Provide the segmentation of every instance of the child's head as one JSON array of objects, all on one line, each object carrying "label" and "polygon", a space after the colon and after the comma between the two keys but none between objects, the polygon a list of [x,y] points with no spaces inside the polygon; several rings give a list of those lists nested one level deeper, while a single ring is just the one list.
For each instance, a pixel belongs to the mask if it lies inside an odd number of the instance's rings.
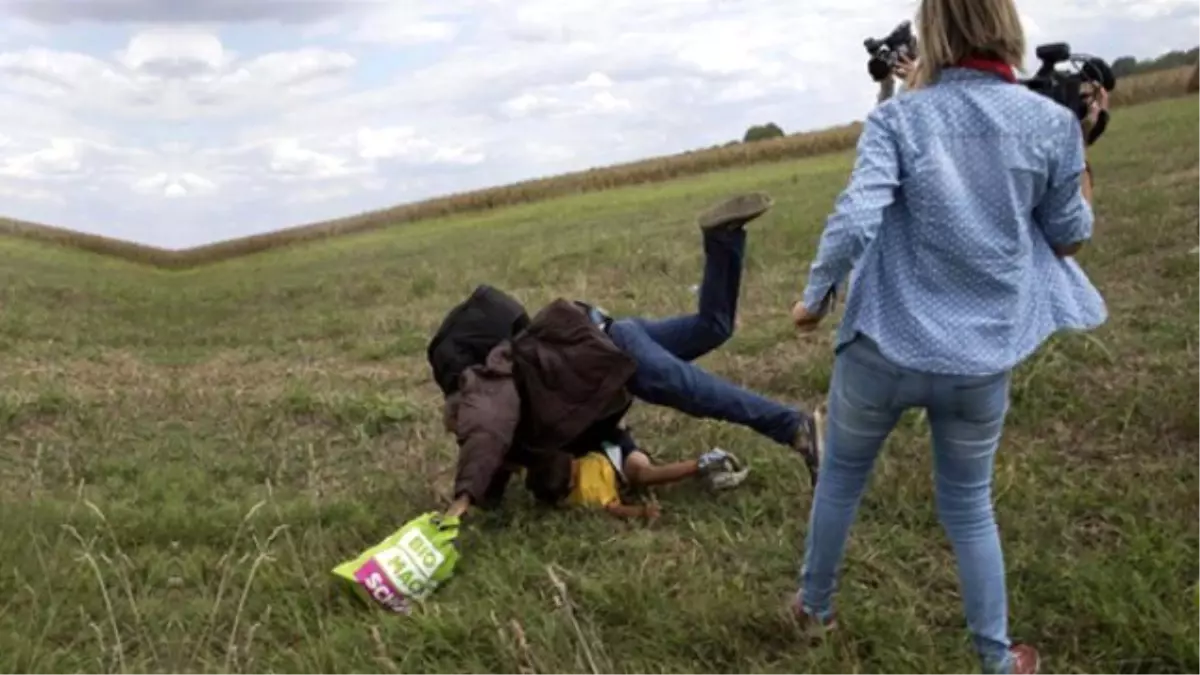
[{"label": "child's head", "polygon": [[537,452],[531,462],[526,473],[526,486],[538,500],[548,504],[557,504],[568,497],[574,485],[574,465],[571,455],[560,451]]}]

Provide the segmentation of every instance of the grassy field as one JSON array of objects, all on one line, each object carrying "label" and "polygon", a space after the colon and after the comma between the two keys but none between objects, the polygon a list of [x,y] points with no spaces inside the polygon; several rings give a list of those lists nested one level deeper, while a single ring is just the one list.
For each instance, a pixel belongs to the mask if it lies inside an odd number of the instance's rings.
[{"label": "grassy field", "polygon": [[[658,491],[665,515],[652,527],[539,509],[514,485],[504,512],[473,519],[465,529],[459,574],[418,616],[398,618],[362,608],[338,588],[328,571],[418,513],[445,505],[453,468],[454,442],[439,431],[439,398],[424,361],[424,342],[445,311],[480,281],[498,283],[534,307],[559,295],[592,299],[618,313],[669,314],[691,309],[702,256],[692,214],[730,192],[766,189],[777,207],[753,226],[738,333],[703,364],[743,384],[792,402],[812,404],[822,398],[830,372],[829,323],[820,335],[797,339],[787,319],[828,212],[851,164],[844,153],[431,220],[171,273],[87,253],[0,238],[0,375],[6,385],[0,403],[0,559],[0,670],[7,672],[264,671],[746,672],[973,671],[951,553],[933,512],[927,431],[914,416],[902,424],[879,465],[850,543],[839,603],[844,631],[824,646],[806,648],[780,613],[784,596],[794,589],[810,491],[801,462],[749,432],[643,405],[630,415],[642,441],[662,458],[683,458],[719,444],[750,459],[754,472],[743,488],[714,497],[694,485]],[[996,498],[1008,566],[1014,637],[1039,645],[1052,672],[1197,672],[1198,435],[1197,99],[1192,98],[1125,108],[1095,151],[1097,237],[1080,258],[1108,300],[1112,319],[1094,335],[1057,338],[1019,370],[1011,422],[997,463]]]}]

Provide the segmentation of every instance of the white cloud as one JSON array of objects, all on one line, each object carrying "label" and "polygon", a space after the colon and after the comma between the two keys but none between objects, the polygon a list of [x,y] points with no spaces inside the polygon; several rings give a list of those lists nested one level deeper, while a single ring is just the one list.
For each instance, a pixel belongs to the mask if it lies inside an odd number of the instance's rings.
[{"label": "white cloud", "polygon": [[583,80],[578,85],[591,88],[608,88],[613,86],[613,82],[611,78],[602,72],[592,72]]},{"label": "white cloud", "polygon": [[136,192],[142,194],[150,194],[161,193],[169,183],[170,179],[169,175],[165,172],[160,172],[155,174],[137,179],[132,183],[131,188]]},{"label": "white cloud", "polygon": [[[13,215],[177,248],[380,207],[432,195],[717,144],[740,136],[747,126],[772,120],[790,132],[859,119],[875,102],[861,39],[882,34],[915,11],[915,0],[757,0],[659,0],[649,3],[632,0],[444,0],[434,3],[291,0],[160,2],[156,0],[6,0],[5,8],[21,17],[0,24],[0,192]],[[1196,44],[1197,7],[1183,0],[1067,0],[1039,5],[1020,0],[1031,51],[1040,42],[1066,40],[1076,49],[1112,58],[1130,53],[1142,57]],[[61,47],[64,22],[94,20],[108,36],[123,30],[119,48]]]},{"label": "white cloud", "polygon": [[485,154],[465,147],[436,143],[426,138],[418,136],[412,127],[392,127],[379,128],[362,127],[354,134],[358,157],[368,160],[404,159],[414,163],[476,164],[484,160]]},{"label": "white cloud", "polygon": [[152,175],[143,177],[134,181],[131,186],[132,190],[138,194],[150,196],[156,195],[168,198],[176,198],[205,195],[217,191],[218,185],[211,180],[190,172],[186,172],[175,175],[165,172],[159,172]]},{"label": "white cloud", "polygon": [[0,167],[0,175],[18,178],[35,178],[44,177],[49,178],[77,173],[82,169],[81,150],[77,143],[71,139],[55,138],[50,140],[49,146],[27,153],[6,157]]},{"label": "white cloud", "polygon": [[554,117],[567,117],[583,115],[632,111],[634,106],[630,99],[613,94],[614,83],[611,78],[601,73],[593,72],[581,81],[567,85],[541,87],[524,92],[505,101],[500,106],[500,111],[509,118]]},{"label": "white cloud", "polygon": [[203,193],[215,191],[218,187],[215,183],[203,177],[193,173],[185,172],[179,178],[183,185],[187,187],[190,191]]},{"label": "white cloud", "polygon": [[319,180],[346,176],[355,173],[356,169],[344,158],[303,147],[296,138],[284,138],[271,142],[269,169],[283,180],[300,179],[312,179]]},{"label": "white cloud", "polygon": [[524,151],[537,162],[542,163],[551,164],[566,161],[575,157],[575,153],[568,145],[546,143],[535,141],[531,141],[524,144]]},{"label": "white cloud", "polygon": [[3,7],[7,14],[21,21],[41,22],[53,26],[85,21],[104,24],[149,23],[174,24],[185,23],[278,21],[288,23],[319,20],[327,16],[345,11],[346,3],[342,0],[257,0],[250,2],[239,0],[190,0],[186,2],[166,2],[160,0],[4,0]]},{"label": "white cloud", "polygon": [[165,26],[144,30],[133,35],[126,47],[117,53],[117,60],[131,71],[152,71],[160,67],[169,72],[181,66],[200,66],[209,71],[217,71],[229,65],[235,55],[225,49],[218,37],[204,30],[185,27]]},{"label": "white cloud", "polygon": [[34,47],[0,54],[0,84],[17,93],[80,111],[99,111],[135,119],[157,121],[192,120],[205,117],[225,117],[296,102],[316,95],[333,93],[342,83],[339,77],[353,68],[357,61],[350,54],[311,46],[241,60],[224,49],[216,35],[193,29],[157,28],[135,34],[126,47],[109,60],[93,55]]},{"label": "white cloud", "polygon": [[458,33],[458,26],[450,21],[430,20],[412,16],[412,12],[404,11],[402,4],[361,24],[350,33],[350,38],[356,41],[370,43],[380,43],[404,46],[447,41],[453,39]]}]

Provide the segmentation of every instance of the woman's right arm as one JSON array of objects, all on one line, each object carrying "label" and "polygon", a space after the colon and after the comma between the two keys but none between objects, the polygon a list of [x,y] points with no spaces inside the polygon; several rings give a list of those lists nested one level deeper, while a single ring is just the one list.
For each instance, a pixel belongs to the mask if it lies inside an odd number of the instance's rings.
[{"label": "woman's right arm", "polygon": [[801,301],[805,314],[818,320],[830,307],[829,296],[848,275],[859,257],[874,238],[882,222],[884,210],[894,202],[900,179],[898,143],[892,119],[894,108],[882,105],[867,115],[857,146],[856,160],[848,183],[836,200],[834,211],[828,218],[814,259],[810,264],[809,276]]}]

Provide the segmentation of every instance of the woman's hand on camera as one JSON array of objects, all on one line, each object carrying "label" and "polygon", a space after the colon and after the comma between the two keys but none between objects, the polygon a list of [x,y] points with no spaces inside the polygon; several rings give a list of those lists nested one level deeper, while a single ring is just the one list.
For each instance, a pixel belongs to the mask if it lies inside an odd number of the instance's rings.
[{"label": "woman's hand on camera", "polygon": [[1094,126],[1098,119],[1102,111],[1107,111],[1109,108],[1109,94],[1108,90],[1101,86],[1097,85],[1091,93],[1086,122],[1089,127]]},{"label": "woman's hand on camera", "polygon": [[893,69],[893,74],[896,76],[906,80],[916,67],[918,61],[905,55],[898,57],[896,65]]},{"label": "woman's hand on camera", "polygon": [[[1088,108],[1087,115],[1081,121],[1081,127],[1088,145],[1095,141],[1091,134],[1100,121],[1102,114],[1106,115],[1109,107],[1109,92],[1103,87],[1097,84],[1087,93]],[[1098,129],[1096,136],[1103,132],[1103,129]]]}]

